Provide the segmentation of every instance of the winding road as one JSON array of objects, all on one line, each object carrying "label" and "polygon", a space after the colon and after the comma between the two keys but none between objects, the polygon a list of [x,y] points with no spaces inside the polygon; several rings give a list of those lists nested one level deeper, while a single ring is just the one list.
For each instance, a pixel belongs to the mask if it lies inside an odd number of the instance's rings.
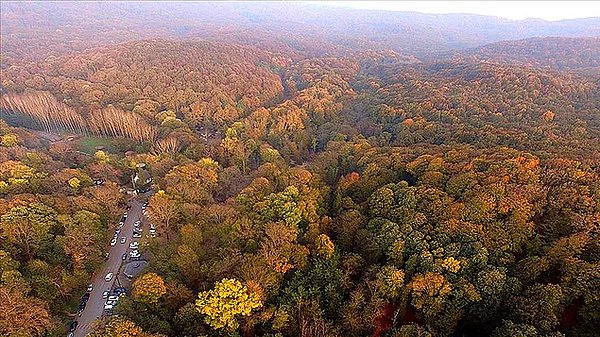
[{"label": "winding road", "polygon": [[[74,336],[77,337],[84,337],[94,329],[96,322],[102,318],[104,309],[105,300],[102,295],[103,292],[122,285],[128,285],[129,281],[122,273],[121,266],[127,262],[122,260],[122,254],[129,252],[128,246],[134,239],[132,239],[134,224],[137,220],[142,220],[142,205],[140,201],[132,199],[129,204],[128,216],[118,236],[117,243],[113,246],[109,246],[109,258],[103,269],[96,275],[93,281],[93,289],[91,293],[86,307],[81,316],[77,318],[78,324]],[[111,281],[105,281],[105,275],[111,271],[114,275]],[[126,237],[127,241],[121,245],[120,241],[122,237]]]}]

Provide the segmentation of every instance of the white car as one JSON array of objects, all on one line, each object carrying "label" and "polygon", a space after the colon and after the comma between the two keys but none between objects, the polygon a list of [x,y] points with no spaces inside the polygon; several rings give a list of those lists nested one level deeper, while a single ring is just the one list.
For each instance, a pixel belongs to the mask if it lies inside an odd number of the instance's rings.
[{"label": "white car", "polygon": [[132,237],[135,238],[142,238],[142,235],[141,234],[136,232],[137,233],[134,233]]},{"label": "white car", "polygon": [[114,238],[111,240],[110,246],[114,246],[116,244],[117,240],[118,239]]},{"label": "white car", "polygon": [[137,258],[141,256],[141,255],[138,250],[134,250],[129,253],[130,255],[130,257],[135,258]]},{"label": "white car", "polygon": [[135,222],[134,225],[135,227],[139,227],[141,223],[141,221],[139,220]]},{"label": "white car", "polygon": [[87,292],[92,292],[93,288],[93,284],[89,284],[87,288]]},{"label": "white car", "polygon": [[115,295],[112,295],[108,297],[108,301],[114,301],[114,302],[118,301],[119,297]]},{"label": "white car", "polygon": [[113,273],[112,272],[108,272],[110,273],[107,273],[105,277],[105,281],[109,282],[110,281],[111,281],[113,277]]},{"label": "white car", "polygon": [[126,237],[122,237],[120,241],[121,244],[125,244],[125,243],[127,239]]},{"label": "white car", "polygon": [[139,246],[139,242],[133,241],[135,242],[131,242],[129,245],[129,248],[132,249],[137,249]]},{"label": "white car", "polygon": [[103,299],[107,299],[110,293],[110,291],[109,290],[105,290],[102,294]]}]

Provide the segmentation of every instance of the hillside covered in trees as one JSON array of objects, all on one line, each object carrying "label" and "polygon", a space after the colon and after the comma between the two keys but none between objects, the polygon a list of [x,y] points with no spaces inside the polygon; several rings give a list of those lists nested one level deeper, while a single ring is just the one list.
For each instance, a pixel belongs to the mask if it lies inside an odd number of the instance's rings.
[{"label": "hillside covered in trees", "polygon": [[476,60],[514,64],[539,68],[585,72],[593,76],[598,76],[600,69],[600,61],[597,56],[600,52],[600,39],[596,37],[567,38],[563,37],[547,37],[545,38],[532,38],[514,41],[504,41],[490,44],[464,52],[461,54]]},{"label": "hillside covered in trees", "polygon": [[3,3],[0,120],[0,336],[64,336],[90,279],[103,266],[106,249],[129,197],[124,192],[142,162],[154,180],[147,215],[160,234],[141,250],[149,265],[132,283],[131,295],[120,299],[113,316],[105,316],[90,336],[198,337],[203,336],[283,337],[402,336],[596,336],[600,328],[600,67],[598,18],[552,22],[532,20],[512,21],[494,17],[328,9],[306,4],[174,3]]}]

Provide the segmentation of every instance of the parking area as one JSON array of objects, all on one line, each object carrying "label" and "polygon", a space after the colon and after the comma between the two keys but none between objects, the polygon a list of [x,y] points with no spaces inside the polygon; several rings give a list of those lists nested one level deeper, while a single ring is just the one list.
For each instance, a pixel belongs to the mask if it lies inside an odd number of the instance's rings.
[{"label": "parking area", "polygon": [[[111,315],[121,296],[129,295],[130,277],[133,277],[143,270],[146,265],[139,250],[143,238],[150,237],[148,228],[144,229],[144,212],[145,206],[144,201],[133,200],[129,202],[127,209],[116,228],[108,247],[107,261],[100,273],[95,276],[81,300],[76,320],[70,323],[68,337],[83,337],[93,330],[96,324],[104,318]],[[129,277],[124,274],[126,265],[135,272],[128,271]],[[139,264],[136,268],[134,264]]]}]

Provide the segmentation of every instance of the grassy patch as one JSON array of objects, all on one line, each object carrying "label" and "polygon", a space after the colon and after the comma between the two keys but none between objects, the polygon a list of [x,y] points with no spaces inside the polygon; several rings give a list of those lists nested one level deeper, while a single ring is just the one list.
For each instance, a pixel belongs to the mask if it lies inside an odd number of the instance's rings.
[{"label": "grassy patch", "polygon": [[113,150],[113,140],[109,138],[89,137],[83,137],[79,140],[78,147],[79,151],[87,153],[92,155],[96,152],[96,148],[101,147],[110,152]]}]

